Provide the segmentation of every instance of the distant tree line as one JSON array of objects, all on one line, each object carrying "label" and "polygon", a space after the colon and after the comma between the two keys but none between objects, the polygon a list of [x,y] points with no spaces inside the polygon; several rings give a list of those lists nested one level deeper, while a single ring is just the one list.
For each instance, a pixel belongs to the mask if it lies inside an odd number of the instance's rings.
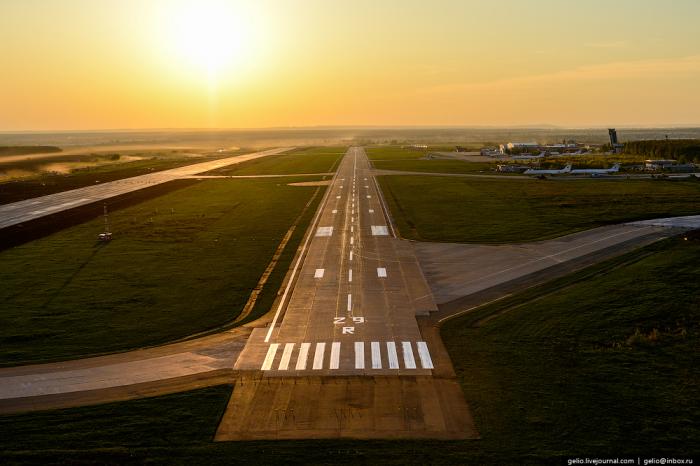
[{"label": "distant tree line", "polygon": [[61,148],[53,146],[0,146],[0,156],[7,155],[22,155],[40,153],[51,153],[60,152],[63,150]]},{"label": "distant tree line", "polygon": [[656,159],[673,159],[677,160],[681,163],[700,162],[700,139],[685,139],[681,140],[646,140],[634,141],[625,143],[624,148],[624,153],[644,155],[649,158]]}]

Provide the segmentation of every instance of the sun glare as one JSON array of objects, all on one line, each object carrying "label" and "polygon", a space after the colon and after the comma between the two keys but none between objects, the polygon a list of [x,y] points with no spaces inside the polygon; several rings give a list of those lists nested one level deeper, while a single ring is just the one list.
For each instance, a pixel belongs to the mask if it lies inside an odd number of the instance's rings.
[{"label": "sun glare", "polygon": [[178,67],[194,68],[196,73],[205,73],[210,80],[218,78],[221,74],[235,69],[251,58],[254,42],[252,26],[244,8],[240,4],[218,0],[197,0],[168,3],[167,10],[167,44]]}]

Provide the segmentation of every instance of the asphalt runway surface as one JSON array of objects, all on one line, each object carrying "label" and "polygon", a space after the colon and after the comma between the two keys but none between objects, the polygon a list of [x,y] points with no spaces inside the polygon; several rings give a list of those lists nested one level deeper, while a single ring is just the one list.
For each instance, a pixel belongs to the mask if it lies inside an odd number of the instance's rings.
[{"label": "asphalt runway surface", "polygon": [[438,360],[432,357],[431,344],[422,338],[415,316],[425,316],[438,310],[409,243],[396,239],[364,149],[353,147],[348,150],[329,188],[286,287],[270,324],[266,327],[254,329],[234,368],[241,372],[262,373],[262,377],[238,383],[217,435],[218,440],[280,438],[374,437],[379,438],[473,438],[478,435],[459,387],[453,379],[432,377]]},{"label": "asphalt runway surface", "polygon": [[127,193],[227,166],[267,156],[281,153],[290,150],[290,148],[279,148],[189,165],[177,168],[85,187],[3,205],[0,205],[0,229],[23,223],[55,213],[100,201]]}]

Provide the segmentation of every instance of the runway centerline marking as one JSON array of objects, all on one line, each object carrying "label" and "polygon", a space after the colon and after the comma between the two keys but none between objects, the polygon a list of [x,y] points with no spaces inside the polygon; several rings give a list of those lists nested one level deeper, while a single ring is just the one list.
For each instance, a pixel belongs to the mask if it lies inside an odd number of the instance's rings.
[{"label": "runway centerline marking", "polygon": [[333,214],[337,214],[338,210],[337,209],[333,209],[332,212]]},{"label": "runway centerline marking", "polygon": [[349,269],[349,274],[348,281],[352,283],[353,271],[352,269]]},{"label": "runway centerline marking", "polygon": [[377,276],[380,278],[386,278],[387,276],[386,268],[380,267],[378,267],[377,270]]},{"label": "runway centerline marking", "polygon": [[314,274],[314,278],[323,278],[325,270],[326,269],[320,268],[318,269],[316,269]]},{"label": "runway centerline marking", "polygon": [[369,209],[369,213],[374,213],[374,210],[373,209]]},{"label": "runway centerline marking", "polygon": [[352,294],[348,294],[347,297],[347,311],[351,311],[352,307]]}]

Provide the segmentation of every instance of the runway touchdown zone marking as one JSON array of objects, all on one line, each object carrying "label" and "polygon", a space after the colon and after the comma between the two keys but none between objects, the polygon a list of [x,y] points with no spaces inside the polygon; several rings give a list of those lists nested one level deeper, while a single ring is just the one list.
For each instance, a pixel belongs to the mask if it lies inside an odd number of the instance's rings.
[{"label": "runway touchdown zone marking", "polygon": [[333,227],[332,226],[329,226],[325,227],[318,227],[317,229],[316,236],[319,237],[327,237],[332,235],[333,231]]}]

